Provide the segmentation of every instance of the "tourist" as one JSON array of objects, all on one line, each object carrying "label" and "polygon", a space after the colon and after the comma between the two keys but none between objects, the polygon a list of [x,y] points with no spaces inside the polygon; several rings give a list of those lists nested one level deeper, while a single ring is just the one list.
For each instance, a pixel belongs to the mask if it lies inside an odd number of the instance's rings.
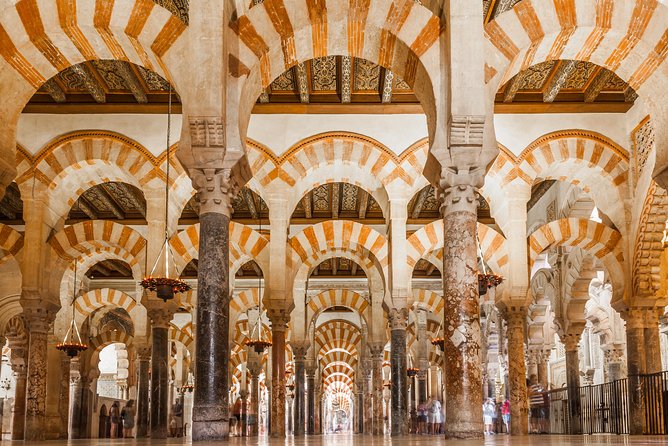
[{"label": "tourist", "polygon": [[410,432],[408,433],[413,433],[413,434],[417,433],[417,427],[418,423],[417,418],[417,411],[416,407],[412,406],[409,413],[410,415]]},{"label": "tourist", "polygon": [[430,433],[434,435],[440,433],[441,421],[442,423],[441,416],[441,402],[437,399],[433,399],[430,404],[429,411],[430,409]]},{"label": "tourist", "polygon": [[495,433],[492,428],[493,424],[493,419],[495,414],[496,408],[494,403],[492,399],[488,398],[483,405],[484,431],[485,435],[491,435]]},{"label": "tourist", "polygon": [[544,405],[544,395],[543,397],[544,390],[538,382],[537,377],[534,373],[529,379],[529,391],[530,413],[530,419],[531,423],[530,430],[531,433],[542,433],[544,430],[544,420],[545,416]]},{"label": "tourist", "polygon": [[174,436],[178,437],[182,437],[183,417],[183,406],[180,398],[177,398],[174,405],[172,407],[172,414],[174,418],[176,425],[175,432]]},{"label": "tourist", "polygon": [[170,418],[169,427],[169,436],[172,437],[176,437],[177,433],[177,424],[175,416],[172,414]]},{"label": "tourist", "polygon": [[505,426],[506,432],[508,435],[510,432],[510,404],[508,399],[504,397],[504,401],[501,408],[502,418],[503,422]]},{"label": "tourist", "polygon": [[234,435],[241,436],[242,424],[241,416],[242,408],[242,402],[240,397],[238,397],[235,402],[232,410],[233,416],[235,420]]},{"label": "tourist", "polygon": [[427,404],[431,403],[431,399],[426,403],[419,403],[417,410],[417,419],[418,423],[417,434],[425,434],[429,432],[427,432],[428,412],[428,408]]},{"label": "tourist", "polygon": [[109,412],[110,420],[110,438],[115,439],[113,438],[118,438],[120,421],[119,402],[115,401],[112,405]]},{"label": "tourist", "polygon": [[121,417],[123,426],[123,438],[133,438],[133,430],[135,422],[135,415],[134,400],[129,400],[124,407],[121,413]]}]

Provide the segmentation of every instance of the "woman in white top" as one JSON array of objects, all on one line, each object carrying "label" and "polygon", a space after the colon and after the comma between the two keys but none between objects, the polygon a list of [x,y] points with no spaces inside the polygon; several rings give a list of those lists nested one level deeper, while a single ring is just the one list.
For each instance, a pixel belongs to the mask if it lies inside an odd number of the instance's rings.
[{"label": "woman in white top", "polygon": [[439,434],[442,421],[441,416],[441,403],[437,399],[433,399],[430,405],[429,410],[429,416],[431,425],[430,434]]}]

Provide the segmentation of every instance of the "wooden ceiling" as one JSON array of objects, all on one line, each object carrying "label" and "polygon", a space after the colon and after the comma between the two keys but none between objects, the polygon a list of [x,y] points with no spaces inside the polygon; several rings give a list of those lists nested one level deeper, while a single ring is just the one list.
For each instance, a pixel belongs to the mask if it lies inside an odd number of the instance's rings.
[{"label": "wooden ceiling", "polygon": [[[262,221],[268,228],[269,224],[269,211],[266,204],[260,196],[247,187],[243,187],[233,202],[233,209],[232,220],[240,223],[257,225]],[[194,224],[199,222],[199,204],[196,193],[186,205],[179,220],[179,224],[184,225]]]},{"label": "wooden ceiling", "polygon": [[632,107],[637,95],[633,89],[611,71],[588,62],[568,60],[556,60],[534,65],[519,73],[502,86],[496,97],[496,109],[519,110],[530,111],[531,109],[547,111],[626,112]]},{"label": "wooden ceiling", "polygon": [[89,279],[117,279],[121,278],[128,279],[132,278],[132,271],[130,267],[127,263],[120,260],[113,259],[109,259],[97,263],[91,267],[89,269],[85,274]]},{"label": "wooden ceiling", "polygon": [[146,202],[142,192],[137,188],[126,183],[116,182],[108,182],[90,188],[83,193],[74,204],[68,216],[67,224],[73,224],[80,221],[97,219],[108,220],[129,220],[133,222],[145,222],[146,214]]}]

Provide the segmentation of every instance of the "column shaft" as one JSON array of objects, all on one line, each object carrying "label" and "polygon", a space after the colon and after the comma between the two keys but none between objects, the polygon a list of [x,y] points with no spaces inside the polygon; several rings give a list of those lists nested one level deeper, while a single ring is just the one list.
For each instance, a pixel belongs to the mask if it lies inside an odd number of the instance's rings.
[{"label": "column shaft", "polygon": [[259,388],[259,378],[258,374],[253,374],[251,382],[251,414],[254,415],[254,421],[251,425],[251,436],[258,436],[259,432],[260,408],[259,403],[260,399]]},{"label": "column shaft", "polygon": [[383,402],[383,379],[382,375],[383,347],[381,343],[370,348],[372,361],[373,398],[373,435],[384,435]]},{"label": "column shaft", "polygon": [[304,357],[300,352],[299,357],[295,352],[296,348],[293,348],[295,371],[294,417],[294,436],[301,436],[305,435],[305,414],[306,410],[305,379],[305,370]]},{"label": "column shaft", "polygon": [[286,434],[286,422],[285,405],[286,401],[285,360],[285,333],[289,319],[287,312],[283,311],[269,311],[268,313],[272,326],[272,345],[271,349],[272,359],[272,384],[270,433],[272,437],[278,437],[283,438]]},{"label": "column shaft", "polygon": [[198,272],[198,296],[196,334],[195,370],[196,374],[193,413],[192,440],[218,440],[227,438],[229,434],[229,388],[227,364],[229,363],[229,231],[230,217],[222,213],[208,212],[200,215],[200,240]]},{"label": "column shaft", "polygon": [[449,241],[444,245],[443,278],[445,306],[444,310],[445,364],[444,370],[446,394],[446,407],[445,432],[447,437],[460,438],[475,438],[483,435],[482,404],[483,397],[482,382],[480,313],[478,300],[477,255],[476,241],[477,235],[477,201],[474,188],[470,186],[459,185],[445,189],[444,200],[444,238]]},{"label": "column shaft", "polygon": [[407,310],[403,309],[393,309],[390,314],[391,336],[391,378],[392,382],[391,389],[391,436],[397,436],[406,435],[408,432],[408,393],[407,370],[406,341]]},{"label": "column shaft", "polygon": [[313,435],[315,432],[315,370],[308,370],[306,376],[307,393],[306,397],[307,401],[307,429],[306,433],[309,435]]},{"label": "column shaft", "polygon": [[16,383],[14,404],[12,412],[12,440],[24,440],[25,421],[26,399],[27,370],[24,364],[19,366],[14,367]]},{"label": "column shaft", "polygon": [[580,338],[580,334],[568,334],[561,337],[565,347],[566,374],[568,393],[568,403],[569,417],[570,433],[574,435],[578,435],[582,433],[581,422],[581,405],[579,388],[580,386],[580,377],[578,347]]},{"label": "column shaft", "polygon": [[60,428],[60,439],[69,439],[69,429],[70,385],[70,358],[63,353],[62,355],[61,368],[61,376],[59,402]]},{"label": "column shaft", "polygon": [[548,349],[548,351],[541,351],[538,358],[537,369],[537,375],[538,381],[543,389],[548,390],[549,388],[548,366],[550,353]]},{"label": "column shaft", "polygon": [[152,439],[164,439],[167,437],[169,402],[169,381],[168,377],[169,365],[169,353],[168,328],[163,325],[153,324],[152,331],[151,381],[151,399],[150,434]]},{"label": "column shaft", "polygon": [[47,367],[47,334],[49,323],[43,319],[37,318],[27,320],[30,329],[28,359],[27,393],[26,400],[26,411],[24,439],[27,441],[41,441],[45,439],[46,426],[45,422],[46,408],[46,389],[47,379],[46,375]]},{"label": "column shaft", "polygon": [[149,419],[149,391],[150,383],[149,379],[150,357],[147,351],[143,354],[138,356],[138,385],[137,394],[136,433],[136,438],[144,438],[148,437]]},{"label": "column shaft", "polygon": [[629,407],[629,426],[630,434],[635,435],[642,435],[644,432],[645,420],[645,405],[642,381],[640,375],[644,374],[646,365],[643,316],[641,311],[631,310],[624,315],[626,320],[627,359],[628,377]]},{"label": "column shaft", "polygon": [[524,435],[528,434],[528,413],[529,415],[525,361],[524,338],[524,327],[527,314],[523,311],[512,312],[508,311],[505,315],[507,326],[509,378],[510,405],[511,413],[511,435]]},{"label": "column shaft", "polygon": [[645,373],[650,374],[657,373],[662,371],[661,344],[660,340],[659,311],[651,309],[646,310],[644,334],[645,356],[646,362]]}]

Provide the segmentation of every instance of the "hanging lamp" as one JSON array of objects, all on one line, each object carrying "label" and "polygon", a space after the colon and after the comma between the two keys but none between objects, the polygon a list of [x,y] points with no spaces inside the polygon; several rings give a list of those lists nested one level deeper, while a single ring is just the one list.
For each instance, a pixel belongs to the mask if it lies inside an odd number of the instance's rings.
[{"label": "hanging lamp", "polygon": [[[412,365],[409,367],[408,367],[406,372],[408,377],[411,378],[415,377],[419,372],[419,368],[417,368]],[[412,364],[412,355],[410,354],[409,353],[408,358],[410,363]]]},{"label": "hanging lamp", "polygon": [[72,358],[77,356],[81,352],[87,350],[88,346],[82,342],[81,336],[75,321],[75,303],[77,296],[77,262],[75,258],[74,265],[74,284],[72,304],[72,318],[70,326],[62,342],[56,344],[56,349],[65,352],[67,356]]},{"label": "hanging lamp", "polygon": [[[262,318],[263,314],[262,307],[262,302],[263,298],[262,293],[262,276],[258,274],[258,293],[259,307],[258,318],[254,328],[250,332],[249,339],[245,344],[253,349],[256,353],[261,354],[266,348],[271,347],[272,343],[271,341],[262,339],[262,327],[263,329]],[[258,214],[259,220],[259,228],[258,232],[260,233],[262,229],[261,206],[260,207],[260,213]],[[257,339],[253,339],[253,332],[257,331]]]},{"label": "hanging lamp", "polygon": [[495,287],[499,285],[503,282],[503,277],[499,275],[495,274],[491,272],[487,272],[483,255],[480,242],[478,236],[476,235],[477,248],[478,252],[478,261],[481,266],[481,271],[478,272],[478,286],[479,296],[482,296],[486,294],[488,289]]},{"label": "hanging lamp", "polygon": [[[174,298],[175,293],[182,293],[190,290],[191,286],[179,278],[176,271],[170,276],[170,256],[172,266],[175,269],[175,264],[173,252],[169,243],[168,224],[169,209],[170,151],[171,116],[172,106],[172,89],[170,84],[169,88],[168,111],[167,134],[167,140],[165,196],[165,223],[164,242],[149,275],[141,281],[141,285],[145,290],[156,292],[157,297],[161,299],[165,302]],[[160,261],[164,255],[164,275],[155,277],[155,273],[157,272]]]},{"label": "hanging lamp", "polygon": [[444,351],[445,340],[443,336],[438,334],[442,331],[441,330],[443,324],[442,321],[437,332],[437,337],[436,337],[430,340],[431,344],[437,347],[442,351]]}]

